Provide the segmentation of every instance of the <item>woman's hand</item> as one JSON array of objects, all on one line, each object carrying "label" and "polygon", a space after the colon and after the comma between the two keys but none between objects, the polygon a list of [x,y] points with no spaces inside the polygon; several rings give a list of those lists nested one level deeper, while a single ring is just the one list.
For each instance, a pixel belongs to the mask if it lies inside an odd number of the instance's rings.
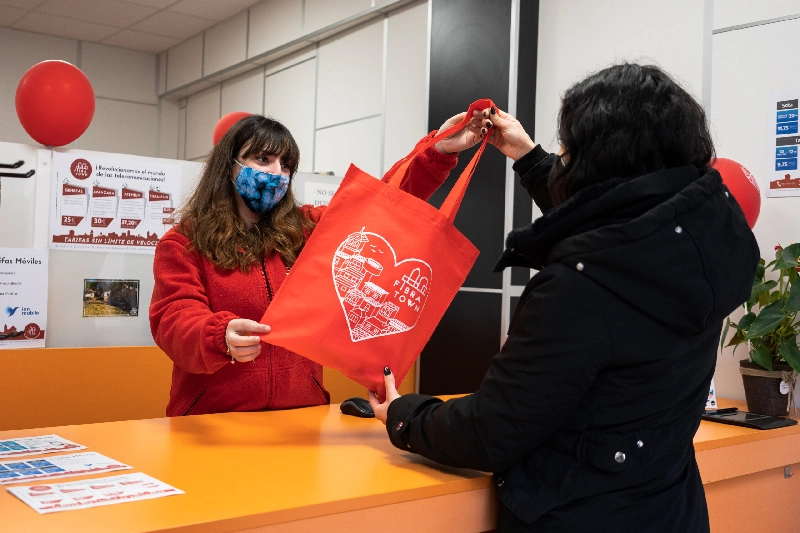
[{"label": "woman's hand", "polygon": [[[270,327],[248,319],[233,319],[228,324],[225,336],[225,341],[228,349],[228,353],[232,358],[231,362],[248,362],[252,361],[259,355],[261,350],[259,334],[269,333],[271,329]],[[246,335],[252,333],[257,335]]]},{"label": "woman's hand", "polygon": [[482,118],[491,122],[489,142],[499,149],[502,153],[516,162],[520,158],[532,150],[537,145],[531,139],[519,121],[512,116],[504,112],[497,108],[493,107],[480,112],[476,111],[472,115],[478,115]]},{"label": "woman's hand", "polygon": [[395,384],[395,379],[389,368],[385,366],[384,371],[384,378],[386,393],[386,399],[382,404],[375,393],[369,390],[368,399],[377,419],[386,424],[389,406],[391,402],[400,397],[400,394],[397,392]]},{"label": "woman's hand", "polygon": [[[475,145],[481,140],[487,129],[486,123],[491,127],[491,122],[487,120],[483,120],[479,112],[473,116],[468,125],[450,136],[436,143],[435,147],[438,152],[448,154],[463,151]],[[466,111],[450,118],[440,127],[438,131],[444,131],[460,123],[466,116]]]}]

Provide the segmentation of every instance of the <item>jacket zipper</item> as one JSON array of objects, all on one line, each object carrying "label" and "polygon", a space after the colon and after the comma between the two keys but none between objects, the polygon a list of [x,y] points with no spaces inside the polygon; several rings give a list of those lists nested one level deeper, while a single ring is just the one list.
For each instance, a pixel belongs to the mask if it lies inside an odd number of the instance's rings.
[{"label": "jacket zipper", "polygon": [[186,416],[193,410],[196,405],[205,394],[207,393],[208,389],[206,388],[194,399],[190,405],[181,415],[182,416]]},{"label": "jacket zipper", "polygon": [[328,405],[329,401],[327,397],[321,384],[313,373],[309,374],[312,381],[316,386],[317,390],[321,395],[323,400]]},{"label": "jacket zipper", "polygon": [[272,291],[268,281],[268,279],[263,259],[260,263],[261,271],[262,275],[266,288],[268,299],[268,303],[272,302],[273,296]]}]

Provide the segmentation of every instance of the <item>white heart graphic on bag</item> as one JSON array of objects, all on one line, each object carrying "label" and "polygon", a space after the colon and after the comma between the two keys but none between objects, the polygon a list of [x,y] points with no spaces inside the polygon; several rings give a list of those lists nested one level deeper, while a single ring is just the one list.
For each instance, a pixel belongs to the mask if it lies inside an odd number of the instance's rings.
[{"label": "white heart graphic on bag", "polygon": [[352,342],[357,342],[372,338],[395,334],[410,330],[415,326],[427,300],[430,291],[432,272],[430,265],[421,259],[409,258],[398,262],[395,252],[387,240],[377,234],[362,230],[351,234],[338,247],[332,260],[332,273],[335,289],[346,318]]}]

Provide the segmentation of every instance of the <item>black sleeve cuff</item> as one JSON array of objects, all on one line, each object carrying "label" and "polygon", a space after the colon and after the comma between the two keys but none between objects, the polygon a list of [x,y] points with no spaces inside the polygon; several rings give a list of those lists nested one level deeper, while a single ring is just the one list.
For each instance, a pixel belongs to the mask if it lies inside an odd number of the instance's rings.
[{"label": "black sleeve cuff", "polygon": [[514,171],[523,176],[540,163],[550,154],[537,144],[533,149],[516,161],[512,167]]},{"label": "black sleeve cuff", "polygon": [[411,447],[408,441],[408,435],[407,431],[415,414],[429,405],[437,403],[442,403],[442,400],[430,396],[418,394],[407,394],[393,401],[389,406],[387,414],[386,428],[391,441],[394,446],[403,450],[410,450]]},{"label": "black sleeve cuff", "polygon": [[548,183],[549,177],[557,156],[553,154],[548,153],[538,145],[533,150],[518,160],[513,167],[521,177],[520,183],[528,192],[542,212],[545,213],[553,207],[553,203],[550,194]]}]

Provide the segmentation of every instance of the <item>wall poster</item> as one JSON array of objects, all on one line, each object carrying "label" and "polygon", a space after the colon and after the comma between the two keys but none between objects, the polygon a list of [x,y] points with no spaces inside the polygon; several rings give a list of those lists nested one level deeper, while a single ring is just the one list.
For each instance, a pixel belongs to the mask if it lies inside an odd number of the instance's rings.
[{"label": "wall poster", "polygon": [[767,178],[766,197],[777,197],[800,196],[800,172],[798,172],[798,149],[800,145],[800,132],[798,128],[798,119],[800,95],[800,89],[774,92],[770,97],[767,121],[767,155],[766,174]]},{"label": "wall poster", "polygon": [[49,245],[51,249],[93,251],[115,251],[135,253],[152,253],[159,239],[171,226],[170,219],[180,197],[181,185],[181,166],[158,161],[115,156],[53,152],[53,186]]},{"label": "wall poster", "polygon": [[47,323],[48,283],[48,250],[13,248],[0,248],[0,315],[3,319],[0,331],[0,349],[45,347],[45,335]]}]

